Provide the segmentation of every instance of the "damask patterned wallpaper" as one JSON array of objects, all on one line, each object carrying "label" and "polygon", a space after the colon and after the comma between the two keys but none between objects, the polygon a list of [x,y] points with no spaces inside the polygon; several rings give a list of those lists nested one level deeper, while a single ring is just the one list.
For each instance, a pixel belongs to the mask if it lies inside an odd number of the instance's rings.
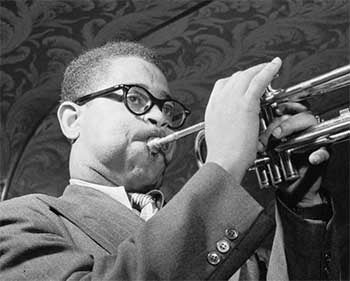
[{"label": "damask patterned wallpaper", "polygon": [[56,120],[55,112],[59,96],[62,74],[68,62],[85,50],[115,39],[138,40],[153,30],[204,4],[200,1],[180,1],[164,0],[160,1],[96,0],[38,0],[34,1],[14,0],[0,1],[1,31],[1,168],[1,178],[3,182],[7,180],[10,187],[9,197],[36,192],[42,192],[57,195],[61,194],[67,182],[67,160],[69,147],[59,131]]},{"label": "damask patterned wallpaper", "polygon": [[[283,69],[275,82],[278,87],[291,85],[349,63],[349,3],[345,0],[219,0],[215,1],[155,0],[86,0],[82,1],[64,0],[2,0],[0,10],[1,24],[0,28],[1,52],[1,123],[1,181],[9,185],[9,198],[29,193],[40,192],[55,195],[61,194],[68,180],[67,166],[69,146],[60,133],[55,114],[63,70],[69,61],[84,50],[115,39],[127,39],[139,41],[158,50],[162,57],[172,90],[194,112],[187,125],[203,120],[205,107],[213,84],[218,78],[230,75],[234,72],[279,56],[284,60]],[[180,141],[177,157],[169,170],[164,189],[169,199],[197,169],[194,159],[192,136]],[[333,160],[335,164],[330,167],[326,182],[337,196],[344,198],[349,189],[344,187],[348,181],[348,153],[347,144],[335,146]],[[312,109],[319,114],[348,104],[348,89],[341,89],[333,95],[313,102]],[[244,183],[264,204],[270,192],[257,190],[255,178],[249,173]],[[345,214],[347,204],[343,201],[339,206]]]}]

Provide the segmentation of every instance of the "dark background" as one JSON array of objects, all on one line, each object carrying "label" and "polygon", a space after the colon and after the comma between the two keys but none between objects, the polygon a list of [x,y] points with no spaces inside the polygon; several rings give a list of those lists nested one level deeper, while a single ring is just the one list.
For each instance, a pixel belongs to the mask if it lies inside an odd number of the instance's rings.
[{"label": "dark background", "polygon": [[[212,1],[190,0],[86,0],[82,1],[46,0],[2,0],[0,11],[1,68],[0,73],[1,98],[0,103],[0,137],[1,149],[0,172],[1,186],[9,186],[8,198],[36,192],[59,196],[68,182],[68,162],[69,144],[61,135],[55,113],[57,107],[63,70],[69,61],[85,50],[115,39],[136,40],[156,49],[162,57],[171,89],[178,98],[191,108],[193,113],[187,126],[203,120],[205,107],[214,82],[220,78],[259,63],[268,61],[277,56],[283,59],[283,67],[275,83],[277,87],[286,87],[313,77],[349,63],[349,1],[325,0],[220,0]],[[337,212],[337,221],[343,238],[339,243],[343,244],[344,251],[349,248],[349,171],[348,142],[333,146],[333,154],[325,180],[325,186],[333,195]],[[177,157],[168,172],[164,188],[167,198],[171,198],[197,169],[193,151],[193,136],[179,141]],[[312,111],[328,117],[336,115],[338,109],[349,105],[349,87],[311,102]],[[272,192],[257,189],[255,176],[249,172],[243,184],[264,206],[269,200]]]}]

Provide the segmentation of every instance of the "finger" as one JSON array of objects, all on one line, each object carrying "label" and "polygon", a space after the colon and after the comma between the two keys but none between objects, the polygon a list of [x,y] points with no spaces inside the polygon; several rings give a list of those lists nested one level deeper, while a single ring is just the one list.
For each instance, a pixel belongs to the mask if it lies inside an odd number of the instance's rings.
[{"label": "finger", "polygon": [[330,155],[326,148],[322,147],[321,148],[311,153],[308,159],[310,163],[310,164],[314,165],[318,165],[322,163],[327,161],[330,157]]},{"label": "finger", "polygon": [[283,116],[275,118],[269,125],[265,131],[259,136],[259,141],[266,147],[268,143],[268,141],[271,135],[275,128],[279,126],[280,124],[292,116],[290,115],[283,115]]},{"label": "finger", "polygon": [[235,72],[230,76],[217,80],[214,86],[218,87],[222,87],[226,85],[231,82],[232,84],[237,85],[237,79],[240,83],[245,80],[249,81],[267,65],[269,63],[262,63],[249,68],[247,70],[243,71],[239,70],[240,71]]},{"label": "finger", "polygon": [[[230,91],[232,89],[237,96],[237,94],[244,95],[250,84],[252,79],[269,63],[263,63],[258,65],[251,67],[244,71],[240,71],[236,72],[230,77],[229,77],[225,80],[226,82],[225,87],[229,87]],[[223,95],[226,91],[222,91]]]},{"label": "finger", "polygon": [[257,148],[258,152],[264,152],[265,150],[265,146],[259,139],[257,146]]},{"label": "finger", "polygon": [[269,63],[262,63],[257,65],[256,65],[249,68],[244,71],[244,73],[248,76],[252,78],[265,68]]},{"label": "finger", "polygon": [[294,114],[306,111],[309,109],[304,105],[300,103],[294,102],[287,102],[279,104],[276,110],[276,113],[280,115],[287,114]]},{"label": "finger", "polygon": [[318,123],[317,122],[316,117],[311,114],[307,112],[303,112],[292,116],[286,120],[284,121],[271,132],[274,137],[279,139],[300,131],[304,130]]},{"label": "finger", "polygon": [[[231,77],[225,77],[227,78],[222,78],[217,80],[215,83],[208,101],[207,108],[212,107],[213,103],[214,104],[216,103],[214,101],[218,99],[221,95],[222,90],[228,82]],[[238,72],[234,74],[234,75],[238,75]]]},{"label": "finger", "polygon": [[246,93],[247,98],[260,98],[265,91],[265,90],[272,80],[277,73],[281,66],[282,62],[280,58],[276,57],[269,63],[259,72],[255,75],[250,84]]}]

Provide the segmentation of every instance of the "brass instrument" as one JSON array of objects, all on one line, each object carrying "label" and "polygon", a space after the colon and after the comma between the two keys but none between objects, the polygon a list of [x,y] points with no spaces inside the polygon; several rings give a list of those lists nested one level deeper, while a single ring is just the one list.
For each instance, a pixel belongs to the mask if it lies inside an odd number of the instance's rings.
[{"label": "brass instrument", "polygon": [[339,111],[339,116],[335,118],[322,122],[307,129],[284,140],[270,151],[260,155],[255,161],[253,166],[249,169],[255,170],[258,181],[261,188],[265,188],[271,186],[276,186],[282,182],[297,179],[299,176],[298,172],[293,165],[291,158],[291,153],[300,153],[312,150],[322,146],[324,146],[350,139],[350,114],[349,107]]},{"label": "brass instrument", "polygon": [[[260,187],[265,188],[269,186],[276,186],[282,182],[297,179],[299,175],[291,160],[291,154],[303,152],[323,146],[343,141],[350,139],[350,114],[349,107],[340,111],[338,117],[322,122],[299,133],[282,140],[278,145],[264,153],[259,155],[250,169],[255,170]],[[278,105],[285,102],[300,102],[316,96],[320,96],[340,88],[350,85],[350,65],[346,65],[311,79],[292,86],[285,89],[273,89],[270,85],[261,99],[261,122],[260,126],[262,131],[266,129],[270,123],[276,116],[275,111]],[[205,160],[203,154],[203,146],[205,142],[204,121],[183,130],[176,132],[165,137],[151,140],[148,144],[151,150],[160,149],[162,146],[188,135],[199,131],[195,140],[195,151],[198,165],[201,166]]]}]

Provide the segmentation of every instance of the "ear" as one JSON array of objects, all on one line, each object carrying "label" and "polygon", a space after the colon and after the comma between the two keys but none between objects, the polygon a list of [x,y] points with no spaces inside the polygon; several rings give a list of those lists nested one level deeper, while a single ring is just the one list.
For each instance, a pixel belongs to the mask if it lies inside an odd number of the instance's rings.
[{"label": "ear", "polygon": [[74,141],[75,140],[79,137],[80,133],[80,125],[79,121],[80,121],[79,117],[80,117],[82,111],[80,106],[74,103],[69,101],[65,101],[60,105],[57,112],[57,116],[60,124],[61,129],[64,135],[69,139]]}]

